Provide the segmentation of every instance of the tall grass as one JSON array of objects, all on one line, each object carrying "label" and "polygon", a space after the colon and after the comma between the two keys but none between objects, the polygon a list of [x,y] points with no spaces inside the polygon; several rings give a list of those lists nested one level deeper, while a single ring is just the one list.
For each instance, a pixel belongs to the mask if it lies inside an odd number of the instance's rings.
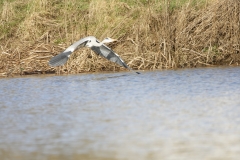
[{"label": "tall grass", "polygon": [[82,49],[74,52],[67,64],[61,67],[53,68],[48,66],[48,60],[53,56],[64,50],[67,46],[83,37],[90,35],[94,35],[101,40],[106,37],[118,38],[118,42],[109,46],[120,55],[128,64],[132,68],[141,70],[154,69],[161,69],[215,65],[238,64],[240,59],[239,54],[240,47],[239,43],[240,33],[240,0],[151,0],[147,1],[143,0],[67,0],[63,1],[59,0],[0,0],[0,68],[0,74],[4,76],[15,74],[49,73],[74,73],[111,70],[121,70],[124,69],[97,56],[90,49]]}]

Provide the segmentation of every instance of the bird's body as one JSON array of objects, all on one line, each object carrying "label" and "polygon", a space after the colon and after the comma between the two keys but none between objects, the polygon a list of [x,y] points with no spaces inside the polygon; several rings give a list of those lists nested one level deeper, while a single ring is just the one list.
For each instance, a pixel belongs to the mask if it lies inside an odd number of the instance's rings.
[{"label": "bird's body", "polygon": [[[74,43],[66,49],[66,50],[54,57],[49,61],[49,65],[52,66],[60,66],[65,64],[70,56],[71,53],[80,48],[85,46],[92,49],[95,53],[101,56],[126,68],[132,71],[132,69],[120,58],[118,54],[117,54],[112,50],[105,45],[104,43],[109,43],[115,41],[117,40],[115,40],[110,38],[106,38],[101,42],[98,40],[93,36],[88,36]],[[140,74],[137,72],[136,72],[136,73]]]}]

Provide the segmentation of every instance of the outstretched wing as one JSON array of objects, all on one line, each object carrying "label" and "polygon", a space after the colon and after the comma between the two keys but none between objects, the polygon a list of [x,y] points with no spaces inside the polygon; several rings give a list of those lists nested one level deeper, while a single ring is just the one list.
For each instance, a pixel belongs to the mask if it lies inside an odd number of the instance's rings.
[{"label": "outstretched wing", "polygon": [[75,51],[75,50],[85,46],[89,39],[96,38],[92,36],[88,36],[90,37],[86,37],[74,43],[70,46],[64,51],[61,53],[50,59],[49,64],[51,66],[60,66],[65,64],[70,56],[71,53]]},{"label": "outstretched wing", "polygon": [[117,54],[112,50],[105,45],[104,44],[98,47],[95,46],[91,47],[92,50],[99,55],[107,59],[120,65],[121,66],[122,66],[130,70],[132,70],[119,56],[118,54]]},{"label": "outstretched wing", "polygon": [[65,51],[57,55],[50,59],[49,64],[51,66],[60,66],[65,64],[70,56],[70,54],[73,52],[69,51]]}]

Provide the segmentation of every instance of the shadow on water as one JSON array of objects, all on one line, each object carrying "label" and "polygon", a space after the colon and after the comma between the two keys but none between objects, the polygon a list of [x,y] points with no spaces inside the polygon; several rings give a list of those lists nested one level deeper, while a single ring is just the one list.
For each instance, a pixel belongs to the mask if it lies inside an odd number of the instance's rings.
[{"label": "shadow on water", "polygon": [[101,77],[94,79],[95,80],[104,80],[114,78],[112,79],[117,78],[123,77],[130,76],[125,74],[123,75],[114,75]]},{"label": "shadow on water", "polygon": [[136,159],[140,160],[153,159],[192,159],[196,160],[209,159],[236,159],[240,157],[240,88],[240,67],[227,67],[225,68],[206,68],[143,72],[139,75],[127,72],[60,76],[9,78],[0,80],[0,154],[1,160],[14,159],[21,159],[25,160],[36,159],[98,159],[102,160],[113,159]]}]

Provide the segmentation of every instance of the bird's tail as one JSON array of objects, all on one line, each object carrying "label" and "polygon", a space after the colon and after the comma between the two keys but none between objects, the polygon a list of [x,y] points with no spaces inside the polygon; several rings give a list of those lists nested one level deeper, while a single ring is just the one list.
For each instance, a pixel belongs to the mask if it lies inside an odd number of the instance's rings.
[{"label": "bird's tail", "polygon": [[58,66],[64,65],[67,61],[69,57],[70,53],[71,54],[70,50],[68,54],[68,52],[63,52],[50,59],[49,64],[51,66],[55,66],[53,67]]}]

